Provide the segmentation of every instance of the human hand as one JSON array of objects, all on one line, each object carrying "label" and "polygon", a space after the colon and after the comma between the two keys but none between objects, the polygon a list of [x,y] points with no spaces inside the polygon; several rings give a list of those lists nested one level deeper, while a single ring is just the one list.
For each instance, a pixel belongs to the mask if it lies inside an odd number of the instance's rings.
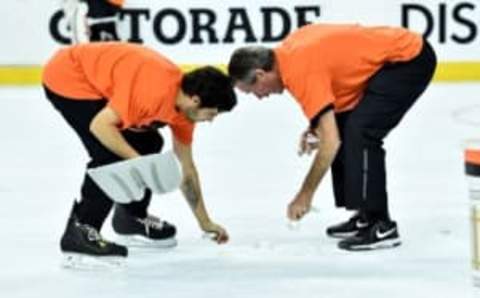
[{"label": "human hand", "polygon": [[300,193],[296,195],[296,196],[288,206],[287,209],[287,217],[292,221],[298,221],[304,217],[311,209],[311,206],[312,196],[308,194],[301,192]]},{"label": "human hand", "polygon": [[212,222],[210,222],[202,226],[203,231],[210,237],[207,237],[213,240],[219,244],[223,244],[229,241],[229,236],[225,229],[219,225],[216,224]]},{"label": "human hand", "polygon": [[312,130],[309,129],[302,133],[300,140],[298,153],[301,157],[304,154],[310,155],[312,152],[318,148],[319,140]]}]

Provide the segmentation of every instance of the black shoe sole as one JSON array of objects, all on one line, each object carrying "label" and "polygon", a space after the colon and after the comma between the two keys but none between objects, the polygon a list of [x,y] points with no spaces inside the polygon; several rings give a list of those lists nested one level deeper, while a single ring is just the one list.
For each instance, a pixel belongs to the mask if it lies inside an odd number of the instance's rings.
[{"label": "black shoe sole", "polygon": [[337,239],[345,239],[354,236],[359,232],[357,231],[353,231],[355,232],[336,233],[326,233],[328,237],[334,238]]},{"label": "black shoe sole", "polygon": [[349,251],[367,251],[374,250],[389,249],[397,247],[401,245],[401,240],[397,238],[398,239],[393,239],[385,240],[370,244],[358,245],[342,245],[341,241],[338,245],[338,248]]}]

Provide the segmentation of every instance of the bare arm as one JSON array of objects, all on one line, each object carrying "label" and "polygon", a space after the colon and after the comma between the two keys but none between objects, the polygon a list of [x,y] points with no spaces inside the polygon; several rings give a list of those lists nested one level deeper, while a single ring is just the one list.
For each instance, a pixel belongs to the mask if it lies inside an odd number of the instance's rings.
[{"label": "bare arm", "polygon": [[294,199],[288,206],[287,215],[291,220],[300,220],[310,209],[314,194],[325,174],[331,165],[337,153],[340,146],[340,140],[338,130],[335,119],[334,111],[328,111],[320,118],[316,127],[312,128],[314,134],[318,137],[319,141],[317,145],[317,152],[312,164],[299,192]]},{"label": "bare arm", "polygon": [[340,146],[340,140],[338,130],[335,119],[334,111],[329,111],[320,118],[317,127],[312,128],[319,141],[317,152],[311,167],[302,185],[301,192],[309,193],[313,194],[316,190],[319,184],[331,165],[335,157]]},{"label": "bare arm", "polygon": [[107,148],[117,155],[125,159],[134,158],[139,156],[139,153],[132,147],[128,143],[122,135],[118,127],[121,122],[121,120],[117,113],[112,109],[110,107],[106,106],[93,118],[90,124],[90,132]]},{"label": "bare arm", "polygon": [[222,243],[228,241],[228,235],[224,229],[211,221],[206,209],[201,190],[199,176],[193,161],[191,146],[183,144],[174,138],[174,150],[181,163],[183,174],[183,181],[181,187],[183,193],[202,230],[206,232],[211,232],[215,234],[215,239],[218,243]]}]

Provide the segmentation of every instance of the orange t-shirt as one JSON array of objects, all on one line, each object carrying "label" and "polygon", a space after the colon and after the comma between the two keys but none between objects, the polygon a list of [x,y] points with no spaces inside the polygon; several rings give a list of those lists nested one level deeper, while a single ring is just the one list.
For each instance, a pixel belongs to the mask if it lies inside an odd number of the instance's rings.
[{"label": "orange t-shirt", "polygon": [[65,48],[58,51],[45,66],[43,72],[43,83],[54,92],[73,100],[95,100],[104,99],[108,101],[108,106],[118,113],[122,122],[121,129],[147,126],[155,122],[163,122],[170,127],[174,136],[183,143],[192,144],[194,124],[175,109],[175,100],[180,89],[183,75],[180,69],[166,58],[158,53],[139,45],[113,42],[89,43]]},{"label": "orange t-shirt", "polygon": [[124,4],[125,0],[106,0],[112,4],[113,4],[117,6],[122,7]]},{"label": "orange t-shirt", "polygon": [[356,25],[336,25],[314,24],[302,27],[288,36],[274,51],[282,80],[286,88],[300,104],[306,116],[311,119],[326,107],[333,104],[335,112],[341,112],[353,109],[358,103],[362,96],[368,80],[376,72],[386,63],[406,61],[410,60],[417,56],[421,50],[423,43],[422,36],[402,28],[380,27],[364,27]]}]

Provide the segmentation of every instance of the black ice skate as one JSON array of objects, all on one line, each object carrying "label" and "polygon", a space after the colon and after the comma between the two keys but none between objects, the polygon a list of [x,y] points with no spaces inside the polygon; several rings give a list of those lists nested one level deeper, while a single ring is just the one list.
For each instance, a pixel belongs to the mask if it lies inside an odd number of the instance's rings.
[{"label": "black ice skate", "polygon": [[96,229],[88,225],[79,222],[76,213],[77,205],[74,201],[74,205],[64,233],[61,239],[60,245],[62,253],[65,255],[64,266],[77,268],[80,267],[90,267],[119,266],[123,265],[124,261],[128,254],[127,248],[123,246],[104,240]]},{"label": "black ice skate", "polygon": [[123,206],[117,205],[114,212],[112,223],[113,230],[118,234],[118,240],[122,243],[129,246],[155,247],[162,248],[166,248],[176,246],[177,242],[175,238],[176,232],[175,226],[152,215],[149,215],[145,218],[140,218],[130,215]]},{"label": "black ice skate", "polygon": [[338,243],[338,247],[342,249],[353,251],[368,250],[388,248],[392,248],[400,245],[401,243],[399,236],[397,225],[394,221],[377,221],[366,229],[359,232],[353,236],[343,240]]},{"label": "black ice skate", "polygon": [[327,235],[334,238],[339,238],[344,239],[355,235],[361,230],[368,228],[370,225],[368,221],[358,212],[347,221],[328,227],[326,231]]}]

